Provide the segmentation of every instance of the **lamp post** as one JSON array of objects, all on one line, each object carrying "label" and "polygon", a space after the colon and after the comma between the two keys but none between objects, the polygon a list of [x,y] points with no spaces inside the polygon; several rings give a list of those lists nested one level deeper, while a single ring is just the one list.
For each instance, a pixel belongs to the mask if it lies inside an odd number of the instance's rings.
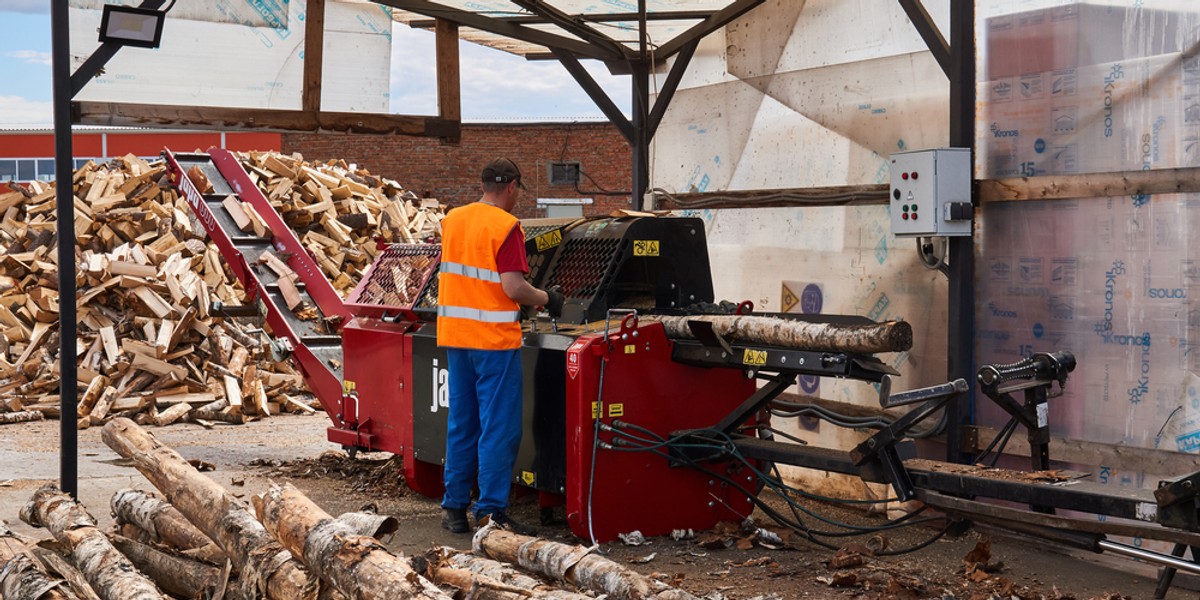
[{"label": "lamp post", "polygon": [[73,497],[78,497],[77,465],[78,373],[76,357],[77,308],[74,217],[73,168],[71,101],[80,90],[123,45],[158,47],[166,11],[157,10],[163,0],[147,0],[137,9],[112,5],[104,6],[100,39],[103,43],[73,76],[70,63],[69,0],[51,0],[53,113],[54,119],[56,200],[57,214],[56,229],[60,332],[59,358],[60,394],[60,488]]}]

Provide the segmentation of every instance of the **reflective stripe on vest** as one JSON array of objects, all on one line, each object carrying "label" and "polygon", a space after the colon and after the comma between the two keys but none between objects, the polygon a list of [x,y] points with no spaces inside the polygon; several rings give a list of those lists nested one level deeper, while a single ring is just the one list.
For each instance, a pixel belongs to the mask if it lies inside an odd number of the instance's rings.
[{"label": "reflective stripe on vest", "polygon": [[440,272],[459,275],[492,283],[501,283],[500,273],[490,270],[482,268],[450,262],[442,262],[440,265]]},{"label": "reflective stripe on vest", "polygon": [[442,261],[439,271],[437,342],[440,347],[486,350],[508,350],[520,348],[522,341],[519,305],[504,293],[497,257],[504,242],[513,231],[520,233],[517,218],[497,207],[476,202],[450,211],[442,221],[443,234]]},{"label": "reflective stripe on vest", "polygon": [[490,311],[466,307],[452,306],[445,306],[439,305],[437,311],[438,317],[444,317],[459,318],[488,323],[503,323],[518,322],[520,315],[519,311]]}]

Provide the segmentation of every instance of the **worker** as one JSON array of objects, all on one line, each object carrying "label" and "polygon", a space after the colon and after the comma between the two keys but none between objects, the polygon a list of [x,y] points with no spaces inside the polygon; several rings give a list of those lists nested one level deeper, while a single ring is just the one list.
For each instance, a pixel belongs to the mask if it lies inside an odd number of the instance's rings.
[{"label": "worker", "polygon": [[479,493],[473,512],[478,525],[486,518],[500,526],[522,535],[537,535],[535,530],[513,520],[507,513],[511,477],[522,433],[522,386],[520,305],[544,307],[554,319],[562,315],[563,295],[557,288],[537,289],[524,278],[528,270],[524,233],[512,212],[524,188],[518,166],[508,158],[490,161],[482,171],[482,197],[477,201],[450,211],[442,222],[442,261],[440,266],[436,341],[448,352],[449,402],[442,527],[458,534],[470,530],[467,514],[473,487],[477,484]]}]

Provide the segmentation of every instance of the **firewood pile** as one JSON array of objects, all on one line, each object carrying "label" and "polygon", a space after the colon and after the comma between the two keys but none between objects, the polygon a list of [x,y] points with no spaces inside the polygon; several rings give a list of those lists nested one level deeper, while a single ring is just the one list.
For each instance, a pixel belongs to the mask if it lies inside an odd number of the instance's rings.
[{"label": "firewood pile", "polygon": [[[435,199],[420,199],[393,180],[372,175],[365,169],[351,167],[341,160],[333,160],[323,163],[305,161],[298,155],[289,156],[274,152],[252,153],[239,155],[243,166],[272,205],[299,237],[336,289],[345,297],[351,292],[377,254],[379,242],[390,243],[437,242],[440,238],[444,207]],[[245,231],[259,228],[252,215]]]},{"label": "firewood pile", "polygon": [[139,470],[161,495],[130,489],[118,491],[110,500],[116,531],[101,532],[89,510],[52,486],[41,488],[20,512],[21,519],[34,527],[45,527],[53,539],[35,543],[0,526],[0,589],[6,598],[261,598],[290,600],[335,597],[372,599],[395,598],[583,599],[601,596],[616,600],[695,600],[695,596],[630,570],[585,548],[514,534],[489,524],[474,535],[474,553],[437,546],[421,556],[407,557],[391,552],[377,538],[395,531],[399,523],[390,517],[361,513],[332,517],[293,486],[272,484],[248,506],[129,419],[115,419],[103,427],[104,442]]},{"label": "firewood pile", "polygon": [[[170,185],[165,165],[128,156],[100,164],[89,162],[74,173],[78,316],[79,427],[86,428],[118,415],[161,426],[184,420],[210,427],[214,421],[241,423],[283,412],[313,413],[313,398],[290,362],[272,360],[262,319],[241,322],[225,318],[212,309],[214,302],[238,306],[243,300],[241,287],[183,199]],[[243,165],[344,297],[350,293],[378,251],[377,242],[437,240],[444,208],[434,199],[419,200],[396,183],[337,161],[314,163],[276,153],[243,154]],[[0,352],[0,424],[59,417],[58,378],[58,311],[55,190],[53,185],[35,182],[0,191]],[[270,235],[261,215],[233,195],[222,204],[243,230]],[[279,256],[250,257],[279,274],[281,289],[297,278]],[[288,306],[301,319],[316,318],[315,308],[288,301]]]}]

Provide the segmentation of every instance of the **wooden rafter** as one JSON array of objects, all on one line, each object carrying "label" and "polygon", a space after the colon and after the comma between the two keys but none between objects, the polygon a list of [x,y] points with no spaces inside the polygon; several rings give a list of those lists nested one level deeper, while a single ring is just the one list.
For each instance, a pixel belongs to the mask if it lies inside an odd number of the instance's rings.
[{"label": "wooden rafter", "polygon": [[73,123],[101,126],[156,127],[209,130],[216,129],[257,129],[261,130],[411,135],[416,136],[453,138],[459,135],[460,123],[439,117],[331,112],[315,112],[293,110],[221,108],[197,106],[166,106],[125,103],[77,102],[72,105]]}]

